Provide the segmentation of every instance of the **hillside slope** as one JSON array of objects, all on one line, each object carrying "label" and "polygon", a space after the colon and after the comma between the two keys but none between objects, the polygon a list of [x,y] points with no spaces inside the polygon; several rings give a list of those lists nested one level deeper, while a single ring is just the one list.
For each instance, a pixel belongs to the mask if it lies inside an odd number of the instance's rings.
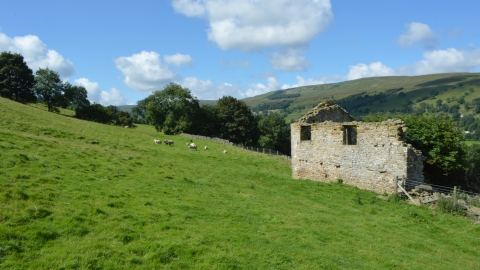
[{"label": "hillside slope", "polygon": [[[325,99],[333,99],[339,103],[354,116],[360,116],[368,112],[387,111],[403,107],[407,101],[411,101],[416,108],[422,103],[435,104],[438,99],[442,99],[445,103],[448,98],[455,97],[459,98],[467,91],[469,95],[465,97],[465,101],[469,102],[476,98],[480,98],[480,73],[449,73],[447,74],[437,74],[418,76],[395,76],[366,78],[338,83],[315,85],[307,86],[272,92],[243,100],[255,111],[263,111],[270,108],[286,113],[287,120],[298,118]],[[450,106],[459,103],[455,101],[448,102]]]},{"label": "hillside slope", "polygon": [[[0,98],[0,269],[275,269],[432,269],[480,269],[480,227],[465,218],[441,214],[433,215],[431,210],[402,203],[378,201],[375,194],[339,184],[326,184],[309,181],[292,180],[289,165],[279,158],[253,153],[211,142],[195,141],[199,145],[209,145],[210,151],[191,150],[185,146],[186,138],[158,134],[153,127],[141,125],[133,130],[83,121],[43,111]],[[176,146],[154,145],[153,138],[175,140]],[[220,153],[226,147],[228,154]]]}]

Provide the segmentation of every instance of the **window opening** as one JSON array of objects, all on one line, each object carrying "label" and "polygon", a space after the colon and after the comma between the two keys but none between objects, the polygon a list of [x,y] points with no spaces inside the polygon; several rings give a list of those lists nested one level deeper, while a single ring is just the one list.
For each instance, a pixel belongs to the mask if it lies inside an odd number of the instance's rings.
[{"label": "window opening", "polygon": [[357,127],[355,126],[343,126],[343,145],[356,145],[357,143]]},{"label": "window opening", "polygon": [[301,141],[311,140],[311,126],[301,126]]}]

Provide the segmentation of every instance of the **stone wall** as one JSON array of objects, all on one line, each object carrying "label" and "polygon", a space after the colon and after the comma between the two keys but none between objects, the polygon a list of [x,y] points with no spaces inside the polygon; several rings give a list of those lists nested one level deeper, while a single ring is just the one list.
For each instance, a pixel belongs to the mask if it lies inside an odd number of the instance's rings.
[{"label": "stone wall", "polygon": [[[294,179],[307,179],[325,182],[331,182],[341,178],[344,183],[380,193],[395,193],[394,181],[395,177],[401,177],[423,182],[423,157],[420,152],[404,142],[405,134],[407,128],[401,120],[395,119],[382,122],[365,123],[353,121],[345,122],[340,121],[345,117],[343,113],[337,109],[331,111],[332,115],[341,118],[334,121],[313,122],[305,120],[291,123],[292,175]],[[310,129],[310,140],[301,140],[301,134],[302,126]]]},{"label": "stone wall", "polygon": [[328,100],[319,104],[297,121],[297,122],[310,123],[321,122],[325,121],[340,122],[345,122],[354,121],[354,119],[347,111],[337,104],[330,100]]}]

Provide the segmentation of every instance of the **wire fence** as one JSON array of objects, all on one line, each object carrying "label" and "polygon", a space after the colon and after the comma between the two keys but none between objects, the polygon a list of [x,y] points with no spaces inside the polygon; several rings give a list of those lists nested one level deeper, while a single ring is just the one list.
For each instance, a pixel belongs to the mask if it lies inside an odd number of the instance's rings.
[{"label": "wire fence", "polygon": [[410,180],[403,180],[402,183],[404,190],[408,190],[406,194],[415,204],[420,205],[424,204],[426,205],[435,204],[435,208],[437,208],[443,212],[447,212],[469,216],[474,219],[476,224],[480,224],[480,194],[468,191],[464,191],[457,187],[449,187],[431,184]]},{"label": "wire fence", "polygon": [[[438,193],[446,195],[450,195],[454,193],[455,188],[437,185],[432,184],[428,184],[426,183],[407,179],[407,180],[404,181],[404,185],[406,190],[410,190],[414,189],[419,186],[426,186],[431,187],[431,191],[434,193]],[[460,189],[462,188],[458,188],[457,191],[470,196],[479,196],[480,198],[480,194],[468,191],[462,190]]]},{"label": "wire fence", "polygon": [[277,150],[256,147],[246,146],[234,143],[227,140],[215,137],[210,137],[206,136],[196,135],[184,133],[181,133],[178,135],[192,139],[203,140],[213,141],[227,145],[233,146],[244,149],[244,150],[251,151],[264,154],[273,155],[281,157],[287,161],[287,162],[291,163],[291,157],[282,153]]}]

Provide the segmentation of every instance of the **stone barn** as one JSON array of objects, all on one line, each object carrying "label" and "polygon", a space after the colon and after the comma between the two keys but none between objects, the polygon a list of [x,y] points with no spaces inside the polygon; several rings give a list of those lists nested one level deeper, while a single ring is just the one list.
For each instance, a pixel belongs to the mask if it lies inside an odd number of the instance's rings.
[{"label": "stone barn", "polygon": [[297,121],[291,123],[292,178],[297,179],[307,179],[325,182],[335,182],[342,178],[343,183],[372,191],[391,194],[396,191],[395,182],[396,177],[415,181],[420,183],[424,182],[423,171],[423,164],[424,156],[417,150],[405,142],[405,133],[408,129],[400,119],[392,119],[381,122],[358,122],[344,109],[332,101],[326,101],[319,104]]}]

